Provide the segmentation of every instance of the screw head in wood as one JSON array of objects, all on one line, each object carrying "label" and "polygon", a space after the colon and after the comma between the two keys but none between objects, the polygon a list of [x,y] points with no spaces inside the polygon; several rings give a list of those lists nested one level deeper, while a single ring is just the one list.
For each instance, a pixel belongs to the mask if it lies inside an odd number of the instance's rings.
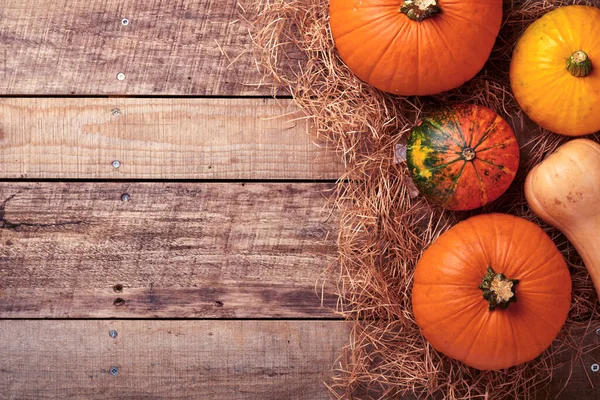
[{"label": "screw head in wood", "polygon": [[117,108],[116,108],[112,110],[112,115],[116,117],[116,116],[120,116],[121,114],[121,110]]},{"label": "screw head in wood", "polygon": [[116,330],[111,330],[110,329],[109,334],[111,338],[115,338],[119,335],[118,334]]},{"label": "screw head in wood", "polygon": [[109,371],[111,375],[115,376],[118,375],[119,371],[118,367],[114,366],[112,367],[111,367]]},{"label": "screw head in wood", "polygon": [[121,21],[122,25],[127,26],[128,26],[130,22],[127,18],[123,18]]},{"label": "screw head in wood", "polygon": [[121,164],[121,162],[117,160],[114,160],[112,163],[113,168],[117,169],[120,168]]},{"label": "screw head in wood", "polygon": [[116,298],[113,303],[115,306],[120,307],[124,305],[125,304],[125,300],[124,299],[119,297],[120,298]]},{"label": "screw head in wood", "polygon": [[600,365],[596,363],[595,363],[591,365],[591,368],[592,372],[596,372],[600,371]]},{"label": "screw head in wood", "polygon": [[600,329],[599,327],[596,331],[596,334],[600,335]]},{"label": "screw head in wood", "polygon": [[126,193],[121,196],[121,200],[124,202],[126,202],[130,201],[131,197],[129,194]]},{"label": "screw head in wood", "polygon": [[117,74],[117,79],[120,81],[124,81],[125,79],[125,74],[121,72]]}]

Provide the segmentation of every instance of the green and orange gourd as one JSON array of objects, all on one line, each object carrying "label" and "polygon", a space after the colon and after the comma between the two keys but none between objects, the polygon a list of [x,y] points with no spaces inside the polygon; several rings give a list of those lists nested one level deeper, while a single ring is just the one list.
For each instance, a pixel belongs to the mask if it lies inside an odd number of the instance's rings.
[{"label": "green and orange gourd", "polygon": [[458,105],[435,113],[425,118],[412,130],[407,147],[407,162],[410,174],[419,191],[431,202],[452,210],[468,210],[480,207],[498,198],[510,186],[518,169],[520,157],[519,147],[513,131],[507,122],[490,109],[475,105]]}]

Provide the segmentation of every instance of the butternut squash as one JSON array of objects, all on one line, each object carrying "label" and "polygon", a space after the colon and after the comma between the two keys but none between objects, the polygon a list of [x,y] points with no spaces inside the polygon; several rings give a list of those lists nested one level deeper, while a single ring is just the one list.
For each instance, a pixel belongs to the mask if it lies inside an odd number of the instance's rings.
[{"label": "butternut squash", "polygon": [[525,186],[525,195],[530,206],[536,215],[562,232],[576,248],[589,272],[597,293],[600,294],[600,144],[588,139],[575,139],[563,145],[554,153],[531,170],[526,179]]}]

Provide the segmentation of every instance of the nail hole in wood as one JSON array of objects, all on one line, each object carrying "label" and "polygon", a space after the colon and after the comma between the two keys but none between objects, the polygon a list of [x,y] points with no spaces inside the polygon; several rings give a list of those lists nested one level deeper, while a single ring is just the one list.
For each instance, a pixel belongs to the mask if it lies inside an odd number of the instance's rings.
[{"label": "nail hole in wood", "polygon": [[121,306],[125,304],[125,300],[124,299],[119,297],[114,300],[114,305],[117,306]]},{"label": "nail hole in wood", "polygon": [[221,308],[219,307],[223,307],[224,303],[220,301],[216,301],[215,304],[215,306]]},{"label": "nail hole in wood", "polygon": [[119,293],[123,292],[123,285],[121,284],[117,284],[113,286],[114,293],[115,292]]}]

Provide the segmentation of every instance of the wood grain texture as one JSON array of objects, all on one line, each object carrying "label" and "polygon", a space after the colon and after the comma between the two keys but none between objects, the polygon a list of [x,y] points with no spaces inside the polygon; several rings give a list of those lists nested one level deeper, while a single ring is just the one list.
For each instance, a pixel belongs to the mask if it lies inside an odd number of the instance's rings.
[{"label": "wood grain texture", "polygon": [[600,336],[596,332],[597,327],[591,326],[586,330],[582,330],[573,334],[573,337],[581,347],[581,353],[578,358],[572,351],[565,349],[555,354],[555,364],[559,367],[554,370],[549,389],[546,393],[541,393],[536,398],[540,400],[544,399],[571,400],[571,399],[586,400],[600,399],[600,371],[596,372],[592,371],[591,366],[595,363],[600,363]]},{"label": "wood grain texture", "polygon": [[[328,392],[324,382],[330,379],[332,369],[341,347],[349,341],[349,331],[343,321],[121,321],[0,321],[0,398],[25,400],[64,398],[99,399],[204,399],[217,400],[252,399],[267,400],[294,399],[311,400],[328,399]],[[108,335],[110,330],[116,330],[119,335],[114,339]],[[118,375],[111,375],[109,369],[114,366],[118,368]]]},{"label": "wood grain texture", "polygon": [[[261,77],[254,63],[248,27],[240,16],[240,8],[235,0],[35,0],[3,0],[0,15],[0,93],[16,95],[30,94],[73,95],[121,94],[134,95],[243,95],[272,94],[272,89],[267,86],[258,87]],[[300,56],[290,53],[286,59],[291,65],[299,62]],[[122,18],[128,18],[128,26],[122,25]],[[119,72],[126,77],[122,80],[116,79]]]},{"label": "wood grain texture", "polygon": [[[344,345],[350,340],[349,327],[342,321],[139,321],[126,320],[106,321],[52,321],[2,320],[0,326],[0,399],[36,399],[55,398],[116,399],[134,398],[171,399],[302,399],[313,400],[329,398],[322,382],[331,379],[332,368]],[[555,372],[550,393],[540,394],[539,399],[599,399],[600,393],[594,388],[600,386],[600,374],[590,372],[590,365],[597,360],[597,354],[586,354],[574,367],[573,375],[569,376],[570,365]],[[118,367],[118,375],[110,375],[110,367]],[[109,335],[111,329],[118,333],[115,339]]]},{"label": "wood grain texture", "polygon": [[[333,189],[333,184],[141,183],[2,183],[0,190],[0,318],[138,318],[267,318],[271,317],[310,318],[334,317],[331,311],[337,300],[332,286],[333,274],[321,274],[335,262],[338,215],[329,211],[325,204]],[[115,292],[114,285],[123,285],[122,291]],[[130,196],[129,202],[121,200],[124,193]],[[323,290],[323,306],[318,295]],[[329,283],[321,288],[323,278]]]},{"label": "wood grain texture", "polygon": [[[337,179],[344,173],[339,157],[333,152],[315,143],[308,131],[308,123],[289,100],[257,99],[156,99],[96,98],[75,99],[63,98],[0,98],[0,178],[134,179]],[[121,166],[116,170],[112,165],[113,160],[120,160]]]}]

